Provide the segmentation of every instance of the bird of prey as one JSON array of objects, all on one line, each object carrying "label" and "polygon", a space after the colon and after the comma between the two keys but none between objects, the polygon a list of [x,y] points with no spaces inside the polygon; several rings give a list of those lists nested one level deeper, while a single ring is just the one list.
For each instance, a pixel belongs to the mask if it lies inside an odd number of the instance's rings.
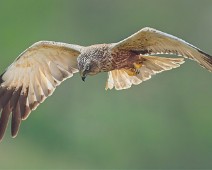
[{"label": "bird of prey", "polygon": [[2,140],[11,114],[11,131],[12,137],[16,137],[22,120],[24,120],[29,116],[30,112],[36,109],[38,105],[54,92],[55,88],[63,81],[73,76],[73,74],[79,72],[83,82],[88,75],[95,75],[101,72],[108,72],[108,79],[106,85],[106,89],[113,89],[120,90],[130,88],[132,84],[137,85],[151,78],[151,76],[166,70],[170,70],[179,66],[184,63],[184,58],[169,58],[156,56],[159,54],[170,54],[184,57],[195,61],[208,70],[212,72],[212,57],[196,47],[172,35],[159,31],[155,29],[146,27],[127,38],[117,43],[92,45],[86,47],[58,42],[46,41],[41,41],[37,42],[28,48],[23,52],[16,59],[5,71],[0,77],[0,111],[1,115],[0,122],[0,141]]}]

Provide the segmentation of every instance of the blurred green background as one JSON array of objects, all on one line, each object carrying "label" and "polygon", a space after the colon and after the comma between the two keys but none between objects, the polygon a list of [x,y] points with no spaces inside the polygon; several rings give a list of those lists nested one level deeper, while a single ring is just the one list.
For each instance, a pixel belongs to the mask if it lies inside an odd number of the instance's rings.
[{"label": "blurred green background", "polygon": [[[0,146],[0,169],[53,169],[111,169],[155,169],[212,168],[212,75],[193,61],[186,61],[180,68],[154,76],[151,80],[123,91],[104,91],[107,74],[101,74],[87,79],[86,83],[82,82],[78,74],[62,84],[49,99],[30,115],[27,121],[23,121],[17,139],[10,138],[10,129],[9,127],[4,139]],[[91,44],[116,42],[147,26],[155,28],[175,35],[184,39],[212,55],[212,0],[206,0],[101,0],[0,0],[0,69],[1,73],[16,58],[18,54],[35,42],[41,40],[52,40],[78,44],[86,46]]]}]

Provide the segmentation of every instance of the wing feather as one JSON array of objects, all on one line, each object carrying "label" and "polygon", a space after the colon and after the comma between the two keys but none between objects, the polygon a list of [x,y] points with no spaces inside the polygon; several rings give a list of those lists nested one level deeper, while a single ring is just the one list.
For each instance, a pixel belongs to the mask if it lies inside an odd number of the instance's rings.
[{"label": "wing feather", "polygon": [[17,134],[21,123],[21,114],[19,101],[15,106],[12,111],[12,118],[11,129],[11,133],[13,137],[16,137]]},{"label": "wing feather", "polygon": [[112,44],[112,49],[115,50],[129,50],[137,54],[145,55],[166,54],[171,54],[185,57],[196,61],[203,67],[209,70],[210,71],[212,71],[212,56],[209,55],[193,45],[179,38],[174,36],[157,30],[152,28],[147,28],[142,29],[136,33],[125,39],[117,43]]},{"label": "wing feather", "polygon": [[36,109],[39,104],[43,102],[46,98],[52,94],[57,86],[63,81],[68,78],[73,76],[73,72],[74,73],[78,72],[77,59],[78,55],[80,54],[83,47],[76,45],[47,41],[41,41],[34,44],[22,53],[7,69],[0,77],[0,109],[1,113],[0,122],[0,142],[4,135],[9,119],[11,112],[12,114],[11,133],[14,138],[17,134],[21,123],[21,120],[25,120],[29,115],[31,111]]}]

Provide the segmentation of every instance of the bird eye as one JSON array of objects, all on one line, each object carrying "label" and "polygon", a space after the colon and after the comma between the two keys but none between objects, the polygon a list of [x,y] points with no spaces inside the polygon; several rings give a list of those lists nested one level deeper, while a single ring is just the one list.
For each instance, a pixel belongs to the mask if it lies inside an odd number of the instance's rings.
[{"label": "bird eye", "polygon": [[90,66],[88,64],[86,67],[86,71],[89,71],[90,70]]}]

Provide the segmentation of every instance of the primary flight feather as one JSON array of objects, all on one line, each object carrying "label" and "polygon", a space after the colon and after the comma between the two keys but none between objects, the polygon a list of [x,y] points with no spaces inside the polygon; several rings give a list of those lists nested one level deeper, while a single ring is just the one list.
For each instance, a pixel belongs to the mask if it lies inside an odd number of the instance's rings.
[{"label": "primary flight feather", "polygon": [[143,81],[150,79],[152,75],[167,70],[178,67],[184,62],[184,58],[173,58],[159,57],[154,55],[161,54],[171,54],[188,58],[198,62],[203,67],[212,72],[212,57],[196,47],[176,37],[151,28],[143,28],[138,32],[123,40],[117,43],[105,44],[98,44],[86,47],[58,42],[46,41],[41,41],[34,44],[23,52],[19,56],[6,70],[0,77],[0,110],[1,114],[0,123],[0,141],[2,140],[11,114],[12,116],[11,129],[11,133],[14,138],[17,134],[22,120],[25,120],[29,115],[31,111],[36,109],[38,105],[54,92],[55,88],[63,81],[68,78],[72,77],[74,73],[80,72],[83,81],[87,75],[94,75],[101,72],[108,72],[108,79],[106,85],[106,89],[110,89],[114,88],[118,90],[130,88],[132,84],[138,85]]}]

